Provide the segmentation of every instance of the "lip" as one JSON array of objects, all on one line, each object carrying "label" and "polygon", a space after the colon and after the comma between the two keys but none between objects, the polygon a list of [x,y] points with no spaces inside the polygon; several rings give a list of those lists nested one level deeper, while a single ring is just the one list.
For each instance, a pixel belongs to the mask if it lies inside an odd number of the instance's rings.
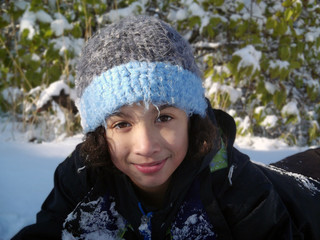
[{"label": "lip", "polygon": [[145,174],[153,174],[161,170],[165,164],[167,160],[167,157],[166,159],[159,161],[151,163],[143,164],[134,164],[134,165],[137,169],[139,171]]}]

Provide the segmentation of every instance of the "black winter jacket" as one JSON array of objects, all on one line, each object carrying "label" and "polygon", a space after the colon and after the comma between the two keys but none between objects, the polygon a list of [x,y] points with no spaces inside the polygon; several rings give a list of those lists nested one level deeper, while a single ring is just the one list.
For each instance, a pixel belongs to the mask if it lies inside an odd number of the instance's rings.
[{"label": "black winter jacket", "polygon": [[[219,127],[227,140],[228,167],[211,173],[208,167],[204,167],[198,174],[197,179],[200,179],[200,190],[201,200],[217,235],[218,239],[308,239],[320,240],[320,183],[310,178],[284,171],[274,167],[257,164],[250,161],[248,156],[243,154],[233,147],[236,129],[233,118],[222,111],[210,109],[209,114],[213,120]],[[23,239],[61,239],[62,226],[66,217],[86,195],[95,183],[98,173],[91,169],[77,170],[83,166],[83,160],[79,155],[80,144],[71,155],[57,167],[55,174],[54,188],[47,198],[37,216],[37,223],[23,229],[13,238],[14,240]],[[213,156],[207,156],[208,160]]]}]

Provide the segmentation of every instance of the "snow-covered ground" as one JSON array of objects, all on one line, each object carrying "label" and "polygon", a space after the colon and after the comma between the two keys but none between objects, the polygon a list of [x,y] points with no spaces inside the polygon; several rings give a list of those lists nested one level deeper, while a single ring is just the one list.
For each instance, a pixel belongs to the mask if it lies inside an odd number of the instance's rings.
[{"label": "snow-covered ground", "polygon": [[[53,186],[53,176],[56,166],[68,156],[77,144],[81,142],[82,136],[79,135],[61,140],[57,140],[52,142],[46,142],[38,144],[34,143],[27,143],[26,136],[13,129],[17,127],[8,123],[4,124],[0,122],[0,223],[0,240],[5,240],[9,239],[19,230],[24,226],[34,223],[36,214],[40,210],[41,205]],[[277,161],[289,155],[305,150],[307,148],[290,147],[278,140],[273,140],[261,138],[239,138],[236,143],[237,148],[249,155],[253,161],[261,162],[266,164]]]}]

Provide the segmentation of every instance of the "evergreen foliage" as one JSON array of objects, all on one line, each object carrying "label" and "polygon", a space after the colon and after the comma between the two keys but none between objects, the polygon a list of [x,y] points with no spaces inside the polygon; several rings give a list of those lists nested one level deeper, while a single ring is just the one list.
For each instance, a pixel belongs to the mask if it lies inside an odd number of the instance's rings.
[{"label": "evergreen foliage", "polygon": [[52,102],[49,112],[39,114],[39,101],[44,97],[40,94],[52,84],[60,80],[67,84],[71,89],[64,88],[66,94],[72,95],[76,63],[85,40],[94,32],[105,24],[132,14],[141,14],[156,15],[176,27],[194,47],[197,59],[204,73],[203,77],[208,97],[214,107],[224,109],[235,117],[238,127],[238,134],[243,135],[249,134],[274,138],[283,138],[291,145],[320,145],[320,54],[320,5],[314,0],[263,0],[125,0],[121,1],[101,0],[87,0],[9,1],[1,2],[0,26],[1,30],[0,41],[0,111],[5,114],[17,117],[34,125],[45,125],[48,132],[53,131],[51,126],[59,126],[53,136],[66,132],[72,134],[80,130],[78,117]]}]

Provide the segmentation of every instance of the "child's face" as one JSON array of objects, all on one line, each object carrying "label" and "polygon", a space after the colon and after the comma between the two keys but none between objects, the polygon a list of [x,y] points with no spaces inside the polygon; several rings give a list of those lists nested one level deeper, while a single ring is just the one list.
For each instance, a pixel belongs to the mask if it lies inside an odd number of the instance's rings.
[{"label": "child's face", "polygon": [[188,147],[188,117],[184,111],[174,107],[166,106],[160,107],[158,112],[157,108],[151,104],[146,109],[144,105],[135,104],[131,106],[124,106],[115,114],[107,118],[107,132],[106,134],[112,160],[115,166],[129,177],[136,186],[145,191],[150,192],[155,192],[167,185],[171,175],[181,163],[186,155]]}]

